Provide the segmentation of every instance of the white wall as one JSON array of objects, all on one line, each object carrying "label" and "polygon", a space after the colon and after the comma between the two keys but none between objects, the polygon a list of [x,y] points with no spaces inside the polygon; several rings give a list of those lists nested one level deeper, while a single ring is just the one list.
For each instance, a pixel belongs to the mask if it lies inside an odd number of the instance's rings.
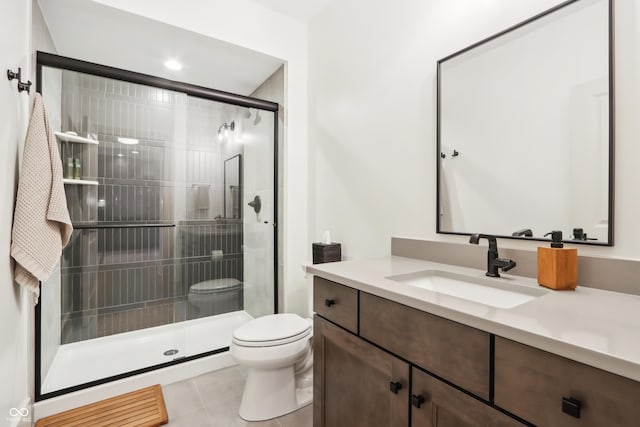
[{"label": "white wall", "polygon": [[[60,263],[58,263],[49,280],[43,283],[41,297],[41,324],[42,328],[41,335],[41,378],[45,379],[61,343],[61,276]],[[62,71],[57,69],[45,68],[42,76],[43,96],[46,109],[54,130],[62,130]],[[48,30],[38,3],[34,0],[32,4],[32,74],[35,82],[36,57],[35,51],[45,51],[53,53],[58,53]]]},{"label": "white wall", "polygon": [[[399,236],[465,242],[465,237],[439,235],[435,233],[435,196],[436,186],[435,163],[435,81],[437,60],[524,19],[557,4],[557,0],[483,0],[433,1],[407,0],[400,3],[383,0],[346,0],[332,3],[311,22],[309,32],[309,94],[310,230],[309,235],[317,241],[323,229],[330,229],[334,240],[342,242],[344,255],[349,258],[389,255],[390,236]],[[640,156],[640,123],[637,119],[640,103],[640,4],[634,0],[616,0],[616,173],[615,246],[611,248],[579,246],[581,254],[640,259],[640,228],[637,224],[640,201],[636,189],[640,176],[637,161]],[[504,240],[500,246],[535,250],[537,244]]]},{"label": "white wall", "polygon": [[310,246],[306,237],[308,232],[307,195],[307,27],[302,23],[284,15],[276,13],[248,0],[193,0],[186,6],[184,2],[158,2],[154,0],[138,0],[134,2],[123,0],[94,0],[100,3],[193,31],[282,59],[285,63],[286,86],[285,96],[288,113],[285,120],[286,138],[284,149],[284,228],[283,251],[285,299],[281,310],[303,314],[307,312],[307,291],[303,273],[300,266],[310,258]]},{"label": "white wall", "polygon": [[[13,282],[13,264],[10,258],[11,229],[18,170],[19,148],[24,140],[28,117],[29,106],[27,94],[17,92],[16,81],[9,82],[5,77],[0,85],[0,142],[3,151],[0,157],[0,252],[0,344],[0,416],[0,424],[12,426],[22,422],[27,426],[29,415],[23,419],[9,416],[10,408],[23,408],[33,394],[31,331],[33,311],[31,297]],[[15,71],[22,66],[23,80],[29,79],[31,70],[30,57],[31,3],[21,0],[11,0],[3,3],[2,13],[0,13],[0,27],[2,31],[0,39],[0,72],[4,75],[9,68]]]}]

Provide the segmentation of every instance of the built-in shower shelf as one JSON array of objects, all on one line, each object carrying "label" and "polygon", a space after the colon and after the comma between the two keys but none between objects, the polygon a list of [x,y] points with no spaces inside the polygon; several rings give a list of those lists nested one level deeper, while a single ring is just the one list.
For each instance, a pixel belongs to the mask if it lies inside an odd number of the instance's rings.
[{"label": "built-in shower shelf", "polygon": [[88,185],[91,185],[96,186],[99,184],[98,181],[86,180],[76,179],[72,179],[64,178],[63,181],[64,184]]},{"label": "built-in shower shelf", "polygon": [[71,134],[60,132],[54,132],[57,139],[64,142],[68,142],[88,144],[92,144],[96,145],[100,142],[97,140],[91,139]]}]

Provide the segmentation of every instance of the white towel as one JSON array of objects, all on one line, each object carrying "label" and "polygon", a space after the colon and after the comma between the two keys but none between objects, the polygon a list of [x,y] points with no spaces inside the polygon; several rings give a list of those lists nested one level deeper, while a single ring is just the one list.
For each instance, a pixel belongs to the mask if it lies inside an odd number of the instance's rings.
[{"label": "white towel", "polygon": [[33,96],[30,121],[25,142],[22,165],[18,187],[12,234],[11,255],[16,260],[15,281],[32,291],[37,299],[39,295],[39,281],[46,281],[52,273],[61,255],[62,249],[68,244],[73,230],[68,210],[64,188],[61,160],[51,127],[41,96],[37,93]]},{"label": "white towel", "polygon": [[197,208],[200,210],[208,210],[210,207],[210,202],[209,195],[210,185],[195,185],[196,192]]}]

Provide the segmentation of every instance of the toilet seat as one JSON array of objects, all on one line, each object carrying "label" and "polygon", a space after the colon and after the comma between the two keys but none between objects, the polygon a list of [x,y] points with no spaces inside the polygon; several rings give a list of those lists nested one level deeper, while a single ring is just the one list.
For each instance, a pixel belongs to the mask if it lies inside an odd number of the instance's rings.
[{"label": "toilet seat", "polygon": [[208,280],[191,285],[188,291],[193,294],[207,294],[225,292],[234,291],[242,287],[242,282],[241,282],[234,278],[221,278],[215,279]]},{"label": "toilet seat", "polygon": [[310,322],[295,314],[287,313],[278,314],[265,316],[255,319],[240,327],[234,331],[232,340],[234,344],[245,347],[268,347],[282,345],[302,340],[311,335],[312,327]]},{"label": "toilet seat", "polygon": [[282,345],[287,344],[303,339],[307,337],[311,334],[311,327],[309,329],[297,335],[289,337],[276,340],[250,341],[245,341],[234,338],[232,340],[234,344],[245,347],[269,347]]}]

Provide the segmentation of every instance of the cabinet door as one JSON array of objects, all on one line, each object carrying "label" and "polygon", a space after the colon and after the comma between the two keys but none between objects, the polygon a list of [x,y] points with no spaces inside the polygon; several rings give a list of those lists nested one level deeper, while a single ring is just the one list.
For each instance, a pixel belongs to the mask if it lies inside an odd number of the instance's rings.
[{"label": "cabinet door", "polygon": [[500,337],[495,338],[495,404],[500,407],[534,424],[547,427],[640,427],[640,383],[596,368]]},{"label": "cabinet door", "polygon": [[314,325],[314,427],[365,427],[408,426],[409,365],[329,322],[315,315]]},{"label": "cabinet door", "polygon": [[486,404],[448,385],[413,367],[412,372],[411,411],[411,427],[523,427],[521,423]]}]

